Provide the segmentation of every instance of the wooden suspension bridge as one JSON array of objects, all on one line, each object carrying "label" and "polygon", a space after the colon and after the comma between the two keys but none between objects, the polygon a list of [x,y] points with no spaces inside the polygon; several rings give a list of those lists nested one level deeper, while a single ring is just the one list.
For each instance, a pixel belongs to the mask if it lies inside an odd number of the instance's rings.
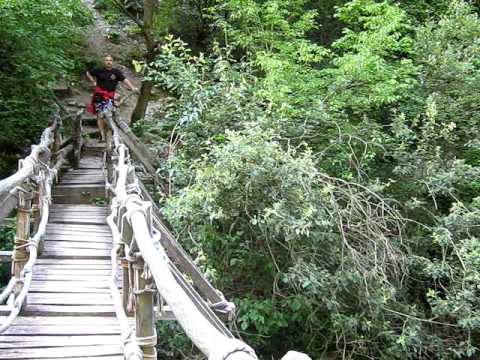
[{"label": "wooden suspension bridge", "polygon": [[[125,124],[111,112],[105,115],[110,128],[107,144],[84,140],[83,134],[96,131],[88,127],[82,112],[62,118],[58,110],[48,128],[44,130],[40,143],[32,148],[31,154],[20,162],[19,170],[8,178],[0,181],[0,219],[17,207],[17,221],[13,252],[0,253],[0,262],[11,262],[11,280],[0,295],[0,359],[59,359],[136,360],[157,358],[157,337],[155,325],[157,320],[177,320],[192,341],[209,360],[243,360],[258,359],[253,349],[233,336],[228,327],[234,317],[236,307],[208,282],[162,221],[160,213],[147,189],[146,181],[159,186],[154,164],[146,149]],[[305,360],[310,358],[302,353],[290,352],[283,359]],[[67,121],[71,136],[65,134]]]}]

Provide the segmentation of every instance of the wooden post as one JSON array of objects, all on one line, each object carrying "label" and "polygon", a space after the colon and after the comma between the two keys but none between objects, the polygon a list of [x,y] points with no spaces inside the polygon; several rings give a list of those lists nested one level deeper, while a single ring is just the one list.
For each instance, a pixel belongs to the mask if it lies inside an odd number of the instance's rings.
[{"label": "wooden post", "polygon": [[129,264],[128,260],[124,259],[121,260],[121,265],[123,276],[122,298],[122,302],[124,311],[128,315],[130,314],[129,309],[129,302],[130,288],[129,275],[130,277],[129,270]]},{"label": "wooden post", "polygon": [[55,115],[57,123],[57,126],[54,132],[54,140],[52,146],[52,160],[56,161],[56,155],[57,153],[60,149],[62,142],[62,135],[60,131],[60,128],[61,130],[63,124],[62,119],[58,114]]},{"label": "wooden post", "polygon": [[[129,262],[126,258],[122,259],[123,281],[123,308],[127,314],[132,314],[133,309],[129,307],[130,297],[130,291],[133,291],[133,289],[130,289],[130,278],[132,275],[129,270]],[[128,245],[132,244],[131,243],[133,231],[129,222],[124,219],[122,235],[122,240]],[[125,258],[129,254],[124,254]],[[119,220],[123,217],[119,216]]]},{"label": "wooden post", "polygon": [[[31,229],[32,233],[36,233],[38,229],[42,215],[42,211],[43,207],[42,200],[44,195],[42,186],[38,185],[32,202],[31,221],[32,224]],[[41,239],[38,246],[38,255],[42,255],[44,247],[44,243],[43,239]]]},{"label": "wooden post", "polygon": [[157,355],[155,346],[157,342],[157,338],[155,324],[154,301],[154,296],[156,292],[152,275],[148,276],[144,272],[144,264],[143,259],[139,259],[134,265],[136,290],[136,305],[135,309],[136,329],[136,338],[144,353],[144,359],[157,359]]},{"label": "wooden post", "polygon": [[81,152],[83,144],[82,133],[82,120],[83,110],[77,113],[73,122],[72,133],[73,147],[74,145],[73,152],[73,156],[72,163],[74,168],[78,168],[79,166],[81,156]]},{"label": "wooden post", "polygon": [[[19,279],[24,266],[28,260],[28,250],[26,245],[28,242],[30,234],[30,221],[32,205],[32,194],[29,192],[19,191],[19,202],[17,214],[16,234],[14,244],[14,249],[12,255],[12,267],[11,269],[12,275]],[[21,289],[21,285],[17,283],[15,291],[18,295]]]}]

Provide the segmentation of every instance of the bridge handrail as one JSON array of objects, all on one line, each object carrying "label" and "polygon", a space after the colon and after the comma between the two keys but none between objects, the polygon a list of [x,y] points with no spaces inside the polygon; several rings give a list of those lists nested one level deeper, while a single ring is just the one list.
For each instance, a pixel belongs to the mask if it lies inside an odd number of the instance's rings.
[{"label": "bridge handrail", "polygon": [[[9,314],[0,326],[0,333],[4,332],[12,323],[18,315],[26,299],[33,278],[33,267],[37,258],[42,239],[46,231],[49,215],[49,207],[51,200],[51,187],[59,169],[64,165],[68,153],[72,150],[74,146],[67,146],[59,150],[61,141],[60,132],[62,120],[57,112],[54,116],[52,124],[42,132],[40,143],[33,146],[30,154],[24,159],[19,162],[19,170],[9,177],[0,181],[0,193],[5,201],[6,196],[18,196],[18,210],[15,243],[15,247],[12,253],[12,276],[8,284],[0,295],[0,305],[7,301],[7,305],[2,306]],[[36,233],[30,237],[31,226]],[[30,214],[38,212],[39,217]],[[32,208],[32,199],[35,203]],[[51,155],[55,154],[55,160]]]},{"label": "bridge handrail", "polygon": [[154,227],[151,211],[151,203],[143,200],[134,167],[130,162],[129,151],[126,145],[122,143],[118,128],[112,118],[106,118],[113,133],[110,152],[116,162],[114,171],[110,171],[112,178],[109,187],[113,194],[111,219],[116,218],[116,226],[118,231],[122,236],[122,244],[125,257],[134,263],[136,281],[134,288],[136,295],[137,308],[135,312],[137,325],[137,341],[142,346],[145,358],[155,358],[156,333],[153,318],[154,294],[158,291],[162,298],[168,305],[187,335],[197,347],[210,360],[248,360],[257,359],[254,350],[242,341],[233,338],[219,330],[198,308],[176,279],[171,267],[171,262],[165,250],[160,241],[161,232]]},{"label": "bridge handrail", "polygon": [[[234,312],[233,303],[227,302],[221,293],[213,287],[193,263],[185,251],[176,240],[162,218],[159,210],[141,180],[138,180],[142,192],[142,196],[152,203],[152,214],[156,225],[162,234],[160,241],[165,248],[169,256],[177,266],[193,280],[196,286],[204,297],[212,304],[222,304],[225,310],[223,312],[228,318],[233,316],[227,312]],[[133,133],[127,124],[120,119],[112,118],[113,124],[120,140],[126,145],[132,155],[143,165],[149,176],[153,177],[155,185],[159,186],[163,185],[161,181],[156,173],[155,162],[151,157],[147,149]]]}]

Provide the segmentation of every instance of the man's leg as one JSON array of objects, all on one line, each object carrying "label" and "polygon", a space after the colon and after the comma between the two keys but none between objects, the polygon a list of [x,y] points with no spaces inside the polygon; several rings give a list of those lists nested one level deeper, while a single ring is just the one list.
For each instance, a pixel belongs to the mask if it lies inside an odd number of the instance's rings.
[{"label": "man's leg", "polygon": [[106,125],[103,119],[102,120],[102,115],[99,111],[97,114],[97,125],[99,129],[101,137],[102,142],[104,142],[106,139]]}]

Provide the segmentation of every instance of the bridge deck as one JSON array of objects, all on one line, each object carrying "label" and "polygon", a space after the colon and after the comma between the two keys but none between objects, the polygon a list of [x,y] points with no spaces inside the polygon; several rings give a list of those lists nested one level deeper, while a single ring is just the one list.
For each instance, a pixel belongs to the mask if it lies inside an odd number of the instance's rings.
[{"label": "bridge deck", "polygon": [[120,340],[120,330],[115,314],[109,288],[111,234],[106,222],[107,208],[91,205],[91,198],[104,197],[104,181],[99,154],[83,158],[79,169],[67,172],[55,188],[43,253],[35,265],[33,280],[26,305],[12,326],[0,336],[0,359],[75,359],[118,360],[123,359],[123,352]]}]

